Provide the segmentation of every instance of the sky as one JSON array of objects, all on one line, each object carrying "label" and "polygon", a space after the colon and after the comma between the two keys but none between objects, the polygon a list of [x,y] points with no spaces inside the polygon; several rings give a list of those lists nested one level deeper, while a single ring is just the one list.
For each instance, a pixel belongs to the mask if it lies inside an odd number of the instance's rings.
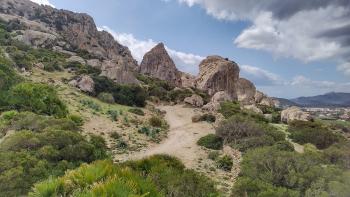
[{"label": "sky", "polygon": [[59,9],[65,9],[89,14],[93,17],[98,28],[110,32],[118,42],[128,47],[136,60],[141,63],[143,55],[158,43],[163,42],[166,46],[167,51],[174,60],[179,70],[194,74],[198,74],[198,65],[207,55],[218,55],[229,58],[239,64],[241,71],[241,76],[254,82],[258,89],[273,97],[293,98],[301,96],[309,96],[333,92],[350,92],[350,0],[263,0],[128,0],[31,0],[38,3],[50,5]]}]

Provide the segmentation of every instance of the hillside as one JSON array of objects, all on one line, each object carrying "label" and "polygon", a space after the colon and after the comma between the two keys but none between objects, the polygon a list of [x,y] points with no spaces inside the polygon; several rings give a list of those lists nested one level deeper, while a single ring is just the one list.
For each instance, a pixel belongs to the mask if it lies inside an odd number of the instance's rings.
[{"label": "hillside", "polygon": [[209,56],[199,63],[199,73],[196,77],[179,71],[164,45],[160,43],[144,55],[142,63],[138,64],[127,47],[121,45],[107,32],[98,30],[92,17],[86,14],[57,9],[47,6],[41,6],[28,0],[1,0],[0,5],[0,196],[54,197],[59,196],[184,197],[255,196],[335,196],[346,197],[350,192],[349,142],[346,137],[350,130],[338,122],[327,122],[311,121],[310,115],[297,108],[282,111],[275,107],[275,100],[259,91],[252,82],[240,77],[240,67],[236,62],[217,55]]},{"label": "hillside", "polygon": [[350,107],[350,93],[340,93],[333,92],[322,95],[307,97],[301,97],[290,100],[302,106],[309,107]]}]

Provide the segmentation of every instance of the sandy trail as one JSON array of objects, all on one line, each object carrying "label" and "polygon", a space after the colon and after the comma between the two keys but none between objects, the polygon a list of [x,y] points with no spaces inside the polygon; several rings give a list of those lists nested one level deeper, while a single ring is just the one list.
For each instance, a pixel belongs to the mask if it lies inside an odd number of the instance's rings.
[{"label": "sandy trail", "polygon": [[198,159],[206,156],[206,152],[202,149],[196,144],[199,138],[211,133],[215,133],[213,126],[206,122],[192,123],[192,117],[196,114],[195,109],[185,107],[181,105],[177,105],[173,106],[163,106],[158,108],[166,112],[165,118],[170,126],[167,138],[159,144],[148,148],[139,152],[133,154],[129,156],[129,159],[140,159],[149,156],[157,154],[166,154],[177,157],[183,162],[185,166],[189,168],[193,168],[197,167],[197,163]]}]

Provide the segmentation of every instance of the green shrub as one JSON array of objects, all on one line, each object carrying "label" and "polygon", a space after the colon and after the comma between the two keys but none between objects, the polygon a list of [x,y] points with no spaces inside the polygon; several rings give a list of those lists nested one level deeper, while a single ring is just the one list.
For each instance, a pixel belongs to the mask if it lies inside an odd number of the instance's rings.
[{"label": "green shrub", "polygon": [[240,107],[239,103],[235,102],[223,102],[220,104],[220,108],[219,111],[225,118],[229,118],[234,115],[240,113],[241,110]]},{"label": "green shrub", "polygon": [[82,105],[91,109],[98,112],[102,110],[100,105],[91,100],[87,99],[83,99],[85,100],[81,100],[80,102]]},{"label": "green shrub", "polygon": [[232,158],[229,156],[227,155],[225,155],[217,159],[216,163],[218,168],[219,168],[225,171],[231,171],[233,164]]},{"label": "green shrub", "polygon": [[132,108],[128,110],[131,114],[132,113],[142,116],[146,115],[145,114],[143,110],[138,108]]},{"label": "green shrub", "polygon": [[323,149],[327,148],[333,144],[339,142],[344,139],[343,138],[343,137],[331,131],[325,126],[319,123],[309,122],[310,123],[299,121],[295,121],[290,124],[289,127],[288,131],[291,133],[290,138],[294,141],[298,143],[303,144],[309,143],[313,144],[319,149]]},{"label": "green shrub", "polygon": [[89,165],[84,165],[73,171],[68,172],[62,177],[53,179],[49,179],[35,185],[29,195],[30,197],[43,196],[136,196],[151,196],[158,197],[163,196],[157,189],[155,185],[149,180],[143,178],[136,172],[127,167],[123,167],[118,165],[114,165],[111,161],[99,161]]},{"label": "green shrub", "polygon": [[166,155],[156,155],[143,160],[127,162],[125,165],[130,167],[141,174],[146,178],[154,183],[157,187],[165,196],[182,197],[199,197],[197,196],[206,197],[214,197],[219,196],[212,181],[206,177],[192,170],[186,170],[184,165],[177,159]]},{"label": "green shrub", "polygon": [[83,118],[81,116],[77,115],[70,114],[68,118],[74,122],[77,126],[82,126],[84,122]]},{"label": "green shrub", "polygon": [[326,149],[324,151],[325,158],[331,163],[334,164],[341,166],[342,168],[350,170],[350,143],[349,141],[345,141],[340,143],[334,144]]},{"label": "green shrub", "polygon": [[113,95],[109,93],[103,92],[98,95],[98,99],[106,103],[112,104],[115,103]]},{"label": "green shrub", "polygon": [[[107,112],[109,115],[112,121],[118,121],[118,117],[119,115],[118,111],[114,110],[108,110],[108,112]],[[122,115],[121,111],[120,114],[121,115]]]},{"label": "green shrub", "polygon": [[210,134],[208,135],[203,137],[198,140],[197,144],[201,146],[203,146],[207,148],[215,150],[219,150],[223,148],[223,140],[222,138],[217,136],[214,134]]},{"label": "green shrub", "polygon": [[2,113],[1,116],[2,119],[9,120],[13,119],[18,113],[18,112],[13,110],[11,111],[7,111]]},{"label": "green shrub", "polygon": [[163,121],[160,117],[156,116],[152,116],[149,120],[149,124],[153,127],[162,127],[163,123]]},{"label": "green shrub", "polygon": [[210,114],[205,114],[200,117],[200,121],[205,121],[210,123],[214,123],[216,121],[216,117],[214,115]]},{"label": "green shrub", "polygon": [[0,184],[0,196],[20,196],[25,195],[35,182],[41,181],[51,176],[62,176],[67,169],[72,169],[79,166],[82,162],[91,162],[95,160],[107,158],[105,141],[100,136],[91,136],[87,139],[79,133],[75,123],[68,119],[56,119],[52,117],[42,116],[26,112],[15,115],[11,120],[8,126],[8,130],[15,130],[15,132],[4,139],[0,145],[0,180],[2,183],[6,182],[9,184]]},{"label": "green shrub", "polygon": [[26,83],[21,83],[16,85],[10,89],[9,94],[7,101],[10,107],[19,111],[31,111],[40,114],[53,115],[57,117],[65,117],[68,112],[67,108],[63,102],[59,99],[55,90],[53,87],[44,84]]},{"label": "green shrub", "polygon": [[294,151],[294,147],[293,144],[289,143],[291,142],[285,141],[281,141],[277,142],[275,145],[274,143],[274,147],[278,150],[283,151],[288,151],[292,152]]}]

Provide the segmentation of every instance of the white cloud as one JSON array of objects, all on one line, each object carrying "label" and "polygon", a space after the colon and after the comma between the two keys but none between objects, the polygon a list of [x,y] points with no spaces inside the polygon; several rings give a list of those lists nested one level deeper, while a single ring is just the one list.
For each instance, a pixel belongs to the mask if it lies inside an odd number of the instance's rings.
[{"label": "white cloud", "polygon": [[[321,1],[319,0],[263,0],[195,0],[176,0],[189,6],[198,5],[205,9],[208,14],[220,20],[227,20],[231,21],[242,20],[252,22],[251,26],[242,31],[240,35],[234,39],[234,44],[239,47],[266,51],[271,53],[276,57],[283,57],[294,58],[306,62],[323,60],[325,59],[337,62],[349,62],[347,58],[350,50],[350,36],[349,32],[350,24],[350,1],[338,0]],[[342,70],[343,66],[337,70]]]},{"label": "white cloud", "polygon": [[241,71],[241,76],[253,81],[256,84],[260,86],[273,85],[279,85],[284,83],[284,82],[280,76],[276,74],[260,68],[252,66],[246,65],[242,65],[241,67],[240,65]]},{"label": "white cloud", "polygon": [[350,76],[350,63],[344,63],[340,65],[336,68],[343,73],[348,76]]},{"label": "white cloud", "polygon": [[[135,38],[132,34],[122,33],[118,33],[106,26],[104,26],[98,29],[100,30],[104,30],[112,34],[117,41],[121,44],[129,48],[134,58],[139,62],[141,62],[144,54],[151,50],[154,46],[158,44],[157,42],[151,39],[145,40],[140,40]],[[205,57],[189,53],[181,52],[170,48],[166,46],[167,51],[174,61],[179,70],[190,73],[195,74],[198,72],[198,65]]]},{"label": "white cloud", "polygon": [[48,1],[50,0],[31,0],[32,2],[42,5],[47,5],[53,7],[55,6]]}]

